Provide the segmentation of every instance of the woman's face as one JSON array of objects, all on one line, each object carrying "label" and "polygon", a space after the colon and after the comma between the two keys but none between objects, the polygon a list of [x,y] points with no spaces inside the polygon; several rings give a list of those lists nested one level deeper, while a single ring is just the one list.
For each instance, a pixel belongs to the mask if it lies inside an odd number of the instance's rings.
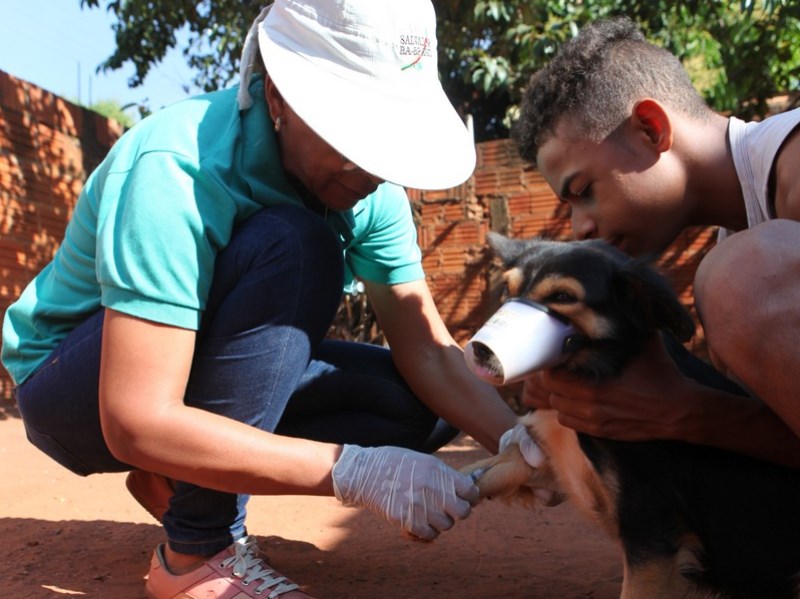
[{"label": "woman's face", "polygon": [[357,202],[374,192],[383,180],[368,173],[349,161],[318,136],[289,106],[280,95],[271,80],[266,78],[265,93],[273,120],[280,118],[280,125],[277,134],[283,167],[286,172],[330,210],[343,211],[353,208]]}]

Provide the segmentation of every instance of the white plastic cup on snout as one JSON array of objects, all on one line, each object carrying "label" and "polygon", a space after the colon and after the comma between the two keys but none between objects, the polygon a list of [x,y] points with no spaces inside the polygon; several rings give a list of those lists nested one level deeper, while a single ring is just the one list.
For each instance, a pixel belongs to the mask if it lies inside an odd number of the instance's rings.
[{"label": "white plastic cup on snout", "polygon": [[479,378],[494,385],[503,385],[518,381],[538,370],[557,366],[566,357],[568,340],[577,332],[572,326],[545,306],[524,298],[513,298],[506,301],[469,341],[464,350],[468,368]]}]

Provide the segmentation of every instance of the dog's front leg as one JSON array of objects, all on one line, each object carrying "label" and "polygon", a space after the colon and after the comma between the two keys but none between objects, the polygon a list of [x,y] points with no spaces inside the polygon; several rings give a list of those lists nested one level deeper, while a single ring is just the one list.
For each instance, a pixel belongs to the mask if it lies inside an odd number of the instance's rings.
[{"label": "dog's front leg", "polygon": [[547,461],[539,468],[532,468],[525,460],[516,444],[511,444],[502,452],[496,455],[469,465],[460,470],[464,473],[474,475],[482,498],[498,498],[508,500],[521,500],[526,504],[538,503],[546,505],[556,505],[565,499],[557,487],[553,474]]}]

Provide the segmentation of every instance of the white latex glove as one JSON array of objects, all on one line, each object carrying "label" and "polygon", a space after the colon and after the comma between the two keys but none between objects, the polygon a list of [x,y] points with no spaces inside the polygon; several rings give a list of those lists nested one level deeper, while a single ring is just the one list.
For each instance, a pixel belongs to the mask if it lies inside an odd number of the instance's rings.
[{"label": "white latex glove", "polygon": [[345,445],[342,454],[333,467],[332,474],[335,496],[346,506],[365,507],[421,539],[431,540],[452,527],[455,519],[464,519],[470,514],[471,508],[479,499],[479,491],[469,476],[460,473],[433,456],[397,447],[385,447],[365,448],[354,445]]},{"label": "white latex glove", "polygon": [[518,445],[521,454],[527,463],[534,468],[538,468],[545,462],[545,457],[540,447],[530,436],[525,426],[518,423],[514,427],[503,434],[499,442],[499,453],[502,453],[509,445],[514,444]]},{"label": "white latex glove", "polygon": [[[528,465],[534,468],[540,468],[544,463],[546,458],[540,447],[530,436],[525,426],[521,424],[517,424],[511,429],[505,432],[501,437],[499,444],[499,453],[501,453],[512,444],[516,444],[519,448],[520,453],[523,457]],[[562,493],[552,489],[538,488],[534,488],[533,493],[543,505],[552,506],[557,505],[564,501],[565,497]]]}]

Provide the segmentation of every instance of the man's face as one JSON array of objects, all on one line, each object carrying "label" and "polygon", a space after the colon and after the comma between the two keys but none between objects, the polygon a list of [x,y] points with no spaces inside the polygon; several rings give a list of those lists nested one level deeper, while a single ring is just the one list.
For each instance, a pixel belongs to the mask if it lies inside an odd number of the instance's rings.
[{"label": "man's face", "polygon": [[602,141],[596,142],[580,137],[562,123],[551,138],[542,144],[537,155],[537,164],[544,178],[560,199],[570,205],[573,233],[577,239],[602,238],[632,255],[660,253],[675,239],[683,227],[682,200],[684,177],[669,152],[657,152],[647,141],[645,133],[624,126]]}]

